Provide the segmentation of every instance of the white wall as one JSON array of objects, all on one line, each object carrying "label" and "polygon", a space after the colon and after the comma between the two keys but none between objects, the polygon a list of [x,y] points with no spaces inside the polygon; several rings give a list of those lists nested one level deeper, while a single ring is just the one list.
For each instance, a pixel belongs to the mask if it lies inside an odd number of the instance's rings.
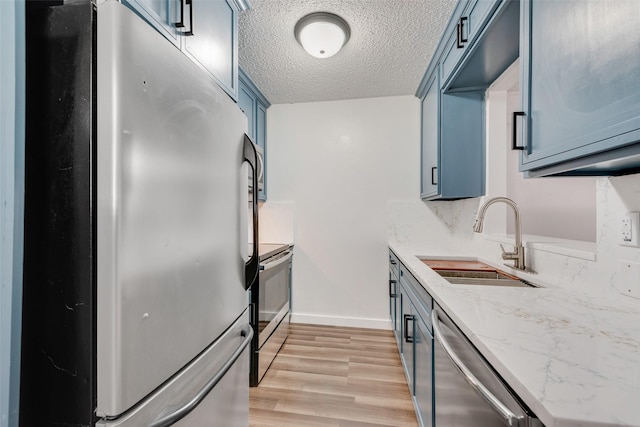
[{"label": "white wall", "polygon": [[[270,204],[286,202],[295,205],[295,246],[292,299],[293,322],[388,328],[387,238],[387,202],[391,200],[417,200],[419,192],[419,102],[414,96],[405,96],[329,102],[273,105],[268,111],[268,201],[262,210],[268,210]],[[261,235],[269,235],[269,231],[261,230]],[[269,226],[261,222],[261,229]]]}]

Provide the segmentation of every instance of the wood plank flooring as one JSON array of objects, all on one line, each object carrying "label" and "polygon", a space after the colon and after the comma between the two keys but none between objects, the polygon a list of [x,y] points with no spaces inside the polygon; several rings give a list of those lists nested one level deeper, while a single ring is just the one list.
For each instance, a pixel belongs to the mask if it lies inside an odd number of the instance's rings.
[{"label": "wood plank flooring", "polygon": [[250,427],[417,427],[416,417],[392,331],[297,324],[291,324],[289,337],[259,386],[250,389]]}]

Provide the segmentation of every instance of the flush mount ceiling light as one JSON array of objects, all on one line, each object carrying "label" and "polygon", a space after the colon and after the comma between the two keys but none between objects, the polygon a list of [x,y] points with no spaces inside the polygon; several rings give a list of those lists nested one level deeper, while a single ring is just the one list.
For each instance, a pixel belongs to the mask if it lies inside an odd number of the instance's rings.
[{"label": "flush mount ceiling light", "polygon": [[298,21],[295,27],[294,32],[296,39],[309,54],[318,58],[327,58],[335,55],[350,38],[350,30],[349,26],[345,20],[337,15],[326,12],[316,12],[305,16]]}]

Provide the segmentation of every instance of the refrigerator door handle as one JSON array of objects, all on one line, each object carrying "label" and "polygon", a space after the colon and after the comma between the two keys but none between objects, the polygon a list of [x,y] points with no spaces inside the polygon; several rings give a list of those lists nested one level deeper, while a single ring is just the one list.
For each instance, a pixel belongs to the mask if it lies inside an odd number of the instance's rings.
[{"label": "refrigerator door handle", "polygon": [[253,329],[249,324],[240,333],[244,338],[241,343],[231,356],[205,385],[191,400],[169,414],[153,422],[149,427],[164,427],[172,425],[190,413],[205,399],[208,394],[224,376],[234,364],[246,348],[251,341],[253,336]]},{"label": "refrigerator door handle", "polygon": [[[252,197],[252,254],[245,266],[245,289],[249,289],[254,282],[258,275],[259,267],[258,242],[258,201],[256,196]],[[252,176],[252,184],[254,189],[258,189],[258,155],[254,145],[250,138],[245,133],[244,137],[243,156],[243,161],[248,162],[253,171]]]}]

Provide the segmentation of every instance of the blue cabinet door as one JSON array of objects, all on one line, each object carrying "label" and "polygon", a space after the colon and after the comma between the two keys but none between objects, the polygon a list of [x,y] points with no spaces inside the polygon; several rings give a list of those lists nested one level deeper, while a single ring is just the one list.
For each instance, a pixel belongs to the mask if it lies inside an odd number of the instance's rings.
[{"label": "blue cabinet door", "polygon": [[267,125],[267,108],[263,103],[258,100],[256,112],[256,139],[257,143],[263,150],[263,160],[262,171],[263,187],[259,192],[259,200],[263,201],[267,200],[267,141],[266,133]]},{"label": "blue cabinet door", "polygon": [[415,318],[416,312],[411,300],[407,291],[406,285],[403,280],[401,271],[401,276],[400,285],[402,314],[401,319],[402,332],[401,339],[401,355],[410,392],[413,397],[414,392],[414,346],[415,324]]},{"label": "blue cabinet door", "polygon": [[[235,100],[237,96],[238,66],[237,40],[237,9],[231,2],[224,0],[192,0],[192,6],[193,10],[189,12],[191,19],[189,21],[188,30],[193,32],[193,35],[184,36],[182,49],[197,63],[214,77],[218,84]],[[187,5],[185,12],[189,9]]]},{"label": "blue cabinet door", "polygon": [[246,73],[239,69],[238,94],[238,105],[246,116],[248,121],[248,134],[256,145],[262,148],[263,152],[262,176],[263,188],[259,191],[258,198],[261,201],[267,201],[267,110],[270,105],[268,101]]},{"label": "blue cabinet door", "polygon": [[438,67],[436,67],[430,80],[427,84],[427,91],[421,102],[421,198],[427,198],[436,197],[439,193],[439,176],[440,172],[439,165],[440,123],[440,91],[438,75]]},{"label": "blue cabinet door", "polygon": [[433,338],[430,330],[422,317],[418,317],[415,324],[415,371],[414,398],[419,422],[422,427],[432,427],[433,421]]},{"label": "blue cabinet door", "polygon": [[180,11],[180,2],[185,0],[123,0],[123,3],[133,10],[176,46],[180,47],[180,33],[178,25],[182,18]]},{"label": "blue cabinet door", "polygon": [[483,195],[485,187],[484,100],[483,91],[478,91],[443,93],[434,77],[422,102],[421,155],[421,198],[428,200],[469,198]]},{"label": "blue cabinet door", "polygon": [[224,90],[235,100],[238,95],[237,83],[238,79],[237,14],[236,6],[229,0],[193,0],[189,3],[185,0],[121,0],[127,5],[212,76],[218,85]]},{"label": "blue cabinet door", "polygon": [[395,323],[395,301],[397,297],[397,276],[393,272],[393,261],[390,257],[389,274],[389,281],[388,285],[389,297],[389,309],[390,319],[392,326],[392,330]]},{"label": "blue cabinet door", "polygon": [[[539,1],[524,0],[521,18],[521,62],[522,102],[525,120],[519,124],[526,148],[521,157],[520,169],[536,175],[535,169],[558,165],[547,170],[552,173],[575,172],[591,173],[616,168],[615,164],[626,163],[627,168],[633,165],[632,155],[636,154],[635,165],[639,166],[640,142],[640,61],[638,55],[640,44],[640,5],[637,0]],[[631,162],[619,159],[631,155]],[[615,152],[622,147],[627,147],[624,152]]]},{"label": "blue cabinet door", "polygon": [[[441,83],[443,87],[447,84],[455,69],[460,63],[462,58],[473,44],[481,31],[485,26],[489,20],[490,14],[502,0],[471,0],[465,6],[463,11],[453,18],[455,18],[456,26],[450,29],[445,37],[446,43],[440,65],[441,69]],[[455,14],[459,8],[453,13]]]},{"label": "blue cabinet door", "polygon": [[248,128],[247,133],[252,140],[255,141],[256,135],[255,127],[256,119],[255,121],[256,101],[257,103],[255,96],[249,89],[240,82],[239,86],[238,95],[238,105],[241,110],[247,118],[248,124]]},{"label": "blue cabinet door", "polygon": [[440,142],[440,168],[439,199],[455,199],[473,197],[478,197],[484,194],[485,186],[485,160],[484,91],[461,92],[443,93],[441,97]]}]

